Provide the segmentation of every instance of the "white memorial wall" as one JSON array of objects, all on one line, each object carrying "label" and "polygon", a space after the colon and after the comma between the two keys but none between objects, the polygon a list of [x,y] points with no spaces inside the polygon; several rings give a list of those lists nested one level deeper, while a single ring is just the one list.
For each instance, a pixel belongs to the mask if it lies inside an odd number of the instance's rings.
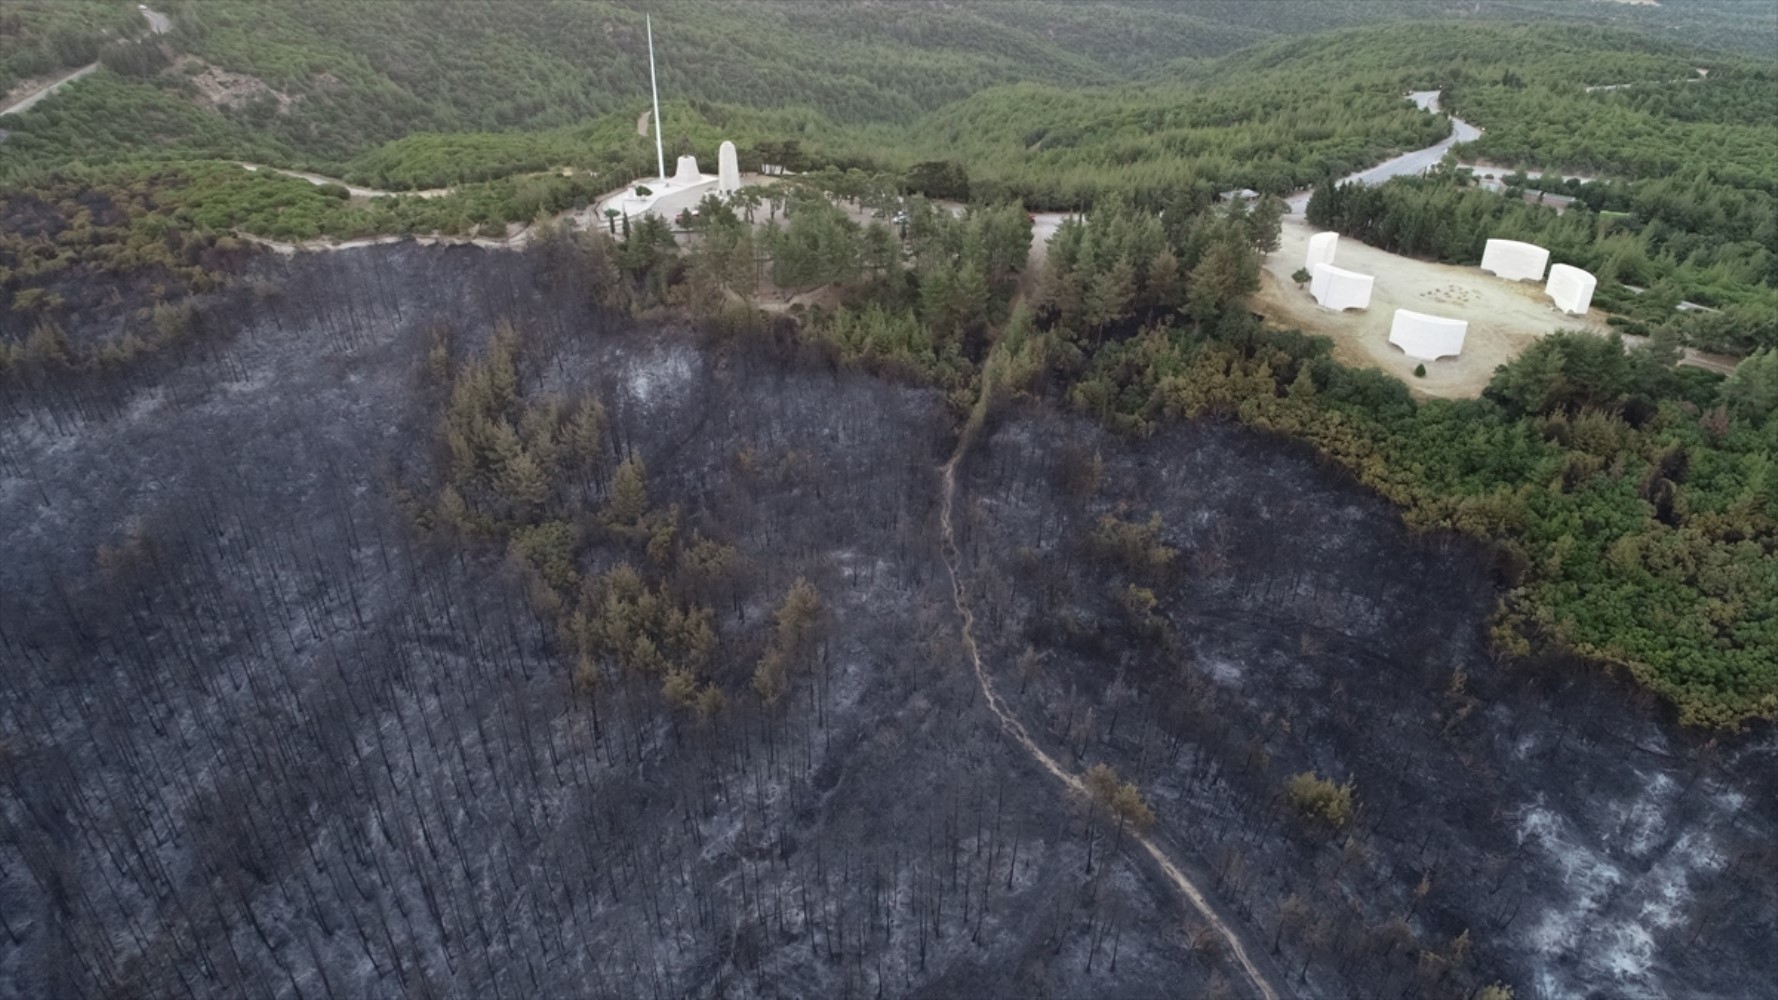
[{"label": "white memorial wall", "polygon": [[1338,311],[1350,308],[1365,309],[1369,307],[1374,281],[1373,276],[1345,270],[1326,263],[1318,263],[1312,269],[1311,294],[1322,307]]},{"label": "white memorial wall", "polygon": [[1467,321],[1430,315],[1404,309],[1397,309],[1394,314],[1389,339],[1390,343],[1397,345],[1412,359],[1429,361],[1448,356],[1456,356],[1461,353],[1467,330]]},{"label": "white memorial wall", "polygon": [[1307,252],[1304,267],[1312,272],[1317,264],[1334,264],[1339,237],[1336,232],[1322,232],[1309,237]]},{"label": "white memorial wall", "polygon": [[1481,268],[1508,280],[1524,280],[1543,281],[1545,269],[1548,265],[1549,251],[1542,247],[1518,241],[1499,239],[1488,239],[1485,245]]},{"label": "white memorial wall", "polygon": [[1569,265],[1557,263],[1551,267],[1545,293],[1554,301],[1557,308],[1568,314],[1581,315],[1587,313],[1597,282],[1595,276],[1584,270]]}]

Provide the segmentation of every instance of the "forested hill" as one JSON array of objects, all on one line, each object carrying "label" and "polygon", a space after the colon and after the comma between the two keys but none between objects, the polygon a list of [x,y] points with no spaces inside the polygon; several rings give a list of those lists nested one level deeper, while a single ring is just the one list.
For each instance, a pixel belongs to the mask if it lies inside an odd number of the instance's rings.
[{"label": "forested hill", "polygon": [[[1513,0],[1304,0],[1161,2],[1152,0],[810,3],[799,0],[539,0],[521,3],[469,0],[366,3],[344,0],[164,0],[174,26],[166,49],[117,43],[141,24],[129,0],[17,0],[0,13],[0,88],[106,56],[107,78],[83,84],[98,96],[68,109],[82,119],[74,137],[55,130],[53,105],[24,127],[26,143],[0,152],[15,162],[132,149],[231,151],[331,169],[379,145],[412,133],[536,131],[578,124],[603,115],[641,112],[648,76],[642,36],[644,14],[653,15],[660,42],[662,88],[676,99],[811,115],[842,125],[908,122],[990,88],[1022,82],[1073,88],[1176,78],[1230,52],[1283,36],[1408,19],[1434,24],[1550,19],[1615,24],[1693,43],[1734,43],[1762,35],[1762,4],[1676,0],[1658,13],[1616,4]],[[28,137],[47,125],[55,134],[34,145]],[[1410,45],[1405,59],[1432,54]],[[1679,9],[1693,16],[1669,23]]]},{"label": "forested hill", "polygon": [[[99,55],[103,67],[24,114],[8,117],[0,154],[0,204],[32,215],[73,187],[103,187],[150,215],[180,214],[182,226],[291,240],[376,233],[490,231],[560,209],[654,167],[654,144],[635,127],[648,95],[643,16],[653,16],[660,51],[668,152],[712,157],[720,139],[734,139],[747,166],[767,160],[807,171],[829,166],[900,177],[923,160],[965,163],[975,199],[1020,199],[1030,208],[1073,209],[1124,196],[1152,206],[1237,186],[1283,194],[1443,138],[1447,124],[1401,100],[1409,89],[1444,89],[1447,108],[1488,129],[1472,153],[1508,165],[1563,167],[1644,186],[1589,198],[1593,209],[1661,220],[1640,258],[1620,260],[1615,271],[1652,287],[1684,265],[1697,273],[1661,293],[1721,306],[1748,301],[1748,276],[1769,270],[1738,250],[1732,275],[1696,253],[1695,239],[1770,245],[1778,65],[1684,45],[1618,4],[1415,0],[1238,3],[1038,2],[812,4],[795,0],[351,2],[347,0],[165,0],[174,30],[149,42],[124,40],[141,16],[122,0],[79,0],[94,16],[76,21],[29,0],[0,15],[11,67]],[[392,192],[475,184],[450,200],[347,202],[345,192],[238,170],[239,159],[305,170]],[[1772,16],[1711,0],[1674,0],[1703,24],[1759,35]],[[66,254],[41,255],[22,236],[0,253],[17,292]],[[1598,246],[1582,258],[1619,259],[1618,248]],[[113,41],[78,38],[81,23]],[[1507,18],[1553,17],[1555,22],[1508,24]],[[101,228],[75,228],[104,244]],[[1709,67],[1705,85],[1683,82]]]}]

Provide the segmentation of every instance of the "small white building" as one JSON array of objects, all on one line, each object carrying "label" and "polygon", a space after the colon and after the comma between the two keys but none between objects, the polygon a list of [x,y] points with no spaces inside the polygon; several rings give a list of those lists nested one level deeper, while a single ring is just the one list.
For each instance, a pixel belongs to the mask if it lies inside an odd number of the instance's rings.
[{"label": "small white building", "polygon": [[1322,232],[1309,237],[1304,267],[1310,270],[1312,275],[1316,264],[1334,264],[1339,238],[1336,232]]},{"label": "small white building", "polygon": [[1595,276],[1588,272],[1572,266],[1558,263],[1551,267],[1545,292],[1560,310],[1570,315],[1583,315],[1588,312],[1597,282]]},{"label": "small white building", "polygon": [[1486,242],[1480,268],[1506,279],[1516,281],[1522,280],[1543,281],[1549,257],[1549,250],[1535,245],[1519,241],[1489,238]]},{"label": "small white building", "polygon": [[1318,263],[1312,269],[1311,294],[1322,307],[1337,311],[1352,308],[1363,310],[1369,308],[1374,282],[1373,276],[1346,270],[1324,263]]},{"label": "small white building", "polygon": [[1388,341],[1401,348],[1408,357],[1422,361],[1432,361],[1442,357],[1460,355],[1467,333],[1467,321],[1430,315],[1404,309],[1397,309],[1394,315]]}]

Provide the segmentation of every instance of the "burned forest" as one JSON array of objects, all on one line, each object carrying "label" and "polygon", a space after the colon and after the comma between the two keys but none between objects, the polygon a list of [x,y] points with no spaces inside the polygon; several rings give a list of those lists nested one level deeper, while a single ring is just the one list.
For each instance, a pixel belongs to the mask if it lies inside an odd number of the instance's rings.
[{"label": "burned forest", "polygon": [[972,408],[904,373],[862,370],[783,319],[742,327],[610,308],[587,273],[564,276],[545,254],[400,244],[234,262],[235,280],[205,298],[195,335],[139,366],[101,373],[41,371],[6,386],[0,428],[0,995],[53,997],[674,996],[1478,996],[1509,982],[1524,996],[1739,995],[1778,979],[1778,744],[1769,727],[1717,734],[1683,728],[1645,691],[1560,653],[1499,657],[1488,626],[1508,584],[1496,555],[1469,537],[1408,530],[1395,508],[1306,445],[1210,415],[1124,436],[1036,391]]}]

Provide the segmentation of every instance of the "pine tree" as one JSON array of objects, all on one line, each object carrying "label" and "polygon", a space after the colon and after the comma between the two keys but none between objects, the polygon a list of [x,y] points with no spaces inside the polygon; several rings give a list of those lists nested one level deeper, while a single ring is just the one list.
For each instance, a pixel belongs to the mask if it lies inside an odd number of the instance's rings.
[{"label": "pine tree", "polygon": [[602,404],[596,400],[588,400],[578,408],[568,426],[565,445],[560,456],[564,466],[584,476],[589,476],[600,468],[603,462],[606,416]]},{"label": "pine tree", "polygon": [[607,524],[625,527],[634,527],[647,512],[649,503],[645,466],[639,455],[633,455],[619,465],[613,477],[606,504],[600,515]]},{"label": "pine tree", "polygon": [[533,518],[541,513],[552,492],[552,484],[549,475],[530,452],[521,448],[504,463],[500,483],[501,493],[523,520]]}]

